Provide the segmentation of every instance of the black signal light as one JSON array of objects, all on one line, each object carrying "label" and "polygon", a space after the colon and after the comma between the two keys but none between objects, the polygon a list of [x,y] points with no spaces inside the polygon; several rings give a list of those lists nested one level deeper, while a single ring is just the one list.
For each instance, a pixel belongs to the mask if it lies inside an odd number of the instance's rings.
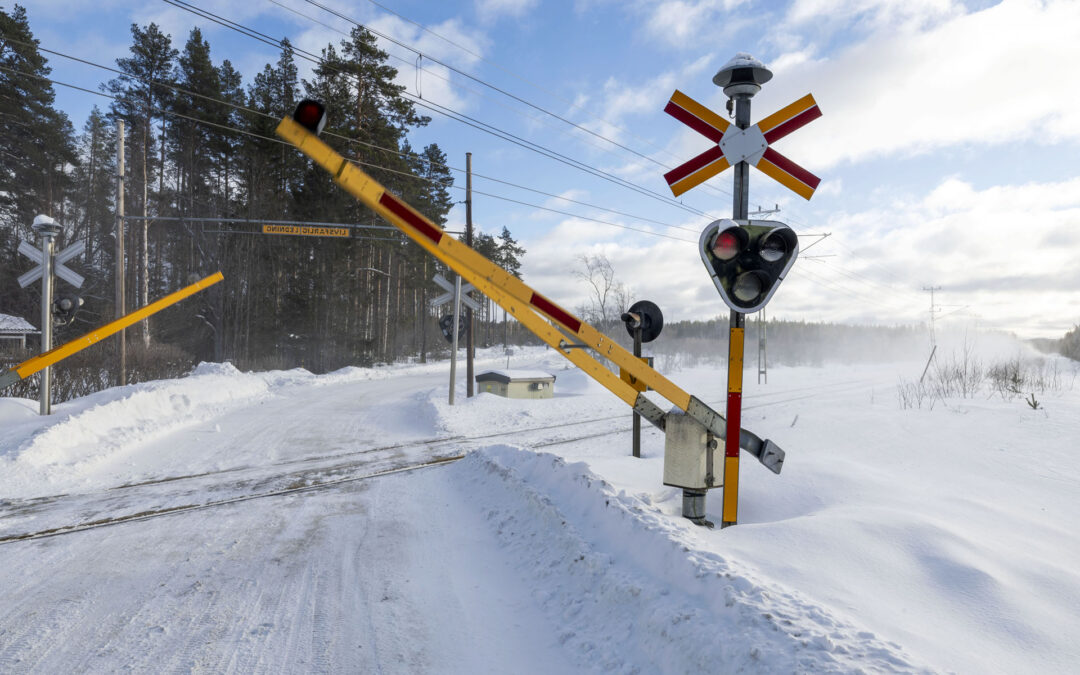
[{"label": "black signal light", "polygon": [[702,260],[723,300],[733,310],[744,313],[755,312],[765,306],[796,259],[798,252],[798,236],[786,224],[777,222],[722,219],[714,222],[705,228],[700,239],[700,252]]},{"label": "black signal light", "polygon": [[316,100],[310,99],[304,99],[297,106],[293,114],[293,119],[298,123],[316,135],[320,134],[324,127],[326,122],[326,113],[325,106]]}]

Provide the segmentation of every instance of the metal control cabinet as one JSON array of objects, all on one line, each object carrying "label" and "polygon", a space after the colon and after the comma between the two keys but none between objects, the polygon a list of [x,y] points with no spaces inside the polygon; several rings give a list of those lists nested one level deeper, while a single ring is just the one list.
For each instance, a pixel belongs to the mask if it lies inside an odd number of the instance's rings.
[{"label": "metal control cabinet", "polygon": [[663,483],[670,486],[688,489],[704,489],[722,486],[723,446],[716,441],[702,424],[678,409],[674,409],[665,417],[665,447]]}]

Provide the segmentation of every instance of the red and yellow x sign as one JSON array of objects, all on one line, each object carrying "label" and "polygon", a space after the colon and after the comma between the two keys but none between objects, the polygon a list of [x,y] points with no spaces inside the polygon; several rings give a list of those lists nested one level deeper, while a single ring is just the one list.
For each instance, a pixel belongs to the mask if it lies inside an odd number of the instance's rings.
[{"label": "red and yellow x sign", "polygon": [[745,161],[806,199],[810,199],[820,182],[819,178],[770,147],[772,143],[786,136],[822,115],[812,95],[807,95],[746,129],[735,128],[727,120],[676,89],[665,109],[666,112],[717,144],[664,175],[674,195],[678,196],[741,161]]}]

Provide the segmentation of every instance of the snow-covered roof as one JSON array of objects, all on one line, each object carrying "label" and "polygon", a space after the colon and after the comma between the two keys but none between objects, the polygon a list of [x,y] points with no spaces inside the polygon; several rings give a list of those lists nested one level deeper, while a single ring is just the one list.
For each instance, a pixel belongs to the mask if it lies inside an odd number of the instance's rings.
[{"label": "snow-covered roof", "polygon": [[41,332],[23,318],[0,313],[0,334],[37,334]]},{"label": "snow-covered roof", "polygon": [[539,380],[548,381],[553,381],[557,378],[553,375],[544,371],[534,370],[494,370],[481,373],[476,376],[476,381],[496,381],[506,383],[513,381],[535,381]]}]

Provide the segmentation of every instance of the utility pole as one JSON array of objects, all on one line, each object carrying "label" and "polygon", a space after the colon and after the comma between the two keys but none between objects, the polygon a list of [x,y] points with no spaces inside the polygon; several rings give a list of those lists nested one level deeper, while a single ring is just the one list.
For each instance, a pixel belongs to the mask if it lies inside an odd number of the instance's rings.
[{"label": "utility pole", "polygon": [[929,326],[931,346],[936,348],[935,315],[938,311],[936,307],[934,293],[937,291],[942,290],[942,286],[935,286],[928,287],[924,286],[922,290],[930,292],[930,309]]},{"label": "utility pole", "polygon": [[[125,124],[124,120],[117,120],[117,209],[115,233],[116,244],[115,255],[115,316],[118,320],[126,314],[125,299],[125,263],[124,228],[125,164]],[[119,367],[118,386],[126,386],[126,329],[121,329],[118,334],[118,347]]]},{"label": "utility pole", "polygon": [[[467,397],[472,397],[474,393],[474,320],[473,309],[466,307],[466,317],[467,379]],[[472,205],[472,191],[471,152],[466,152],[466,245],[471,248],[473,244]]]},{"label": "utility pole", "polygon": [[[761,384],[764,375],[764,381],[767,385],[767,339],[766,316],[764,307],[758,317],[758,384]],[[765,210],[759,205],[757,210],[748,214],[748,217],[756,217],[772,215],[780,212],[781,210],[777,202],[773,209]]]},{"label": "utility pole", "polygon": [[764,383],[767,384],[767,325],[765,308],[764,307],[758,317],[758,384],[761,384],[764,375]]},{"label": "utility pole", "polygon": [[460,322],[461,279],[460,275],[455,275],[453,303],[453,314],[451,348],[450,379],[449,394],[449,405],[453,406],[455,402],[455,393],[458,345],[458,337]]}]

